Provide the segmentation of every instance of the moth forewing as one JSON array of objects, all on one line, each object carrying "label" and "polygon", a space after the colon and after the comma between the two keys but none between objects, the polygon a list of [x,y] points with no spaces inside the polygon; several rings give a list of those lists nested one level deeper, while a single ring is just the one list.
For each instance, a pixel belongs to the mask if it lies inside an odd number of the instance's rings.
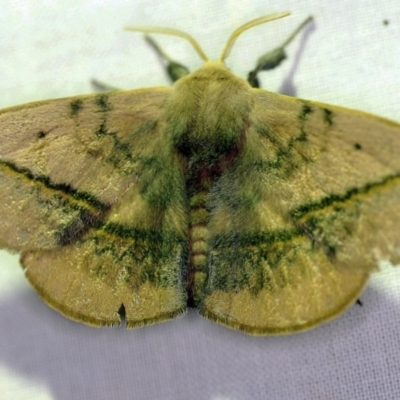
[{"label": "moth forewing", "polygon": [[[257,73],[271,63],[263,57],[248,83],[228,70],[223,63],[238,35],[248,28],[287,15],[282,13],[252,21],[236,30],[228,41],[219,61],[209,61],[197,43],[188,34],[169,29],[134,28],[141,31],[174,34],[188,39],[205,62],[204,66],[189,75],[182,65],[178,75],[170,74],[176,82],[172,88],[157,88],[122,91],[39,102],[0,111],[0,247],[23,252],[21,259],[28,278],[42,298],[51,306],[72,319],[95,326],[116,325],[124,317],[128,327],[137,327],[170,319],[184,312],[187,305],[197,307],[203,316],[232,328],[259,335],[294,333],[310,328],[337,316],[358,298],[376,264],[375,253],[385,257],[396,257],[400,243],[400,125],[365,113],[288,97],[253,88]],[[157,47],[153,40],[152,45],[169,65],[179,65]],[[276,67],[282,58],[271,61]],[[282,53],[288,40],[278,50]]]}]

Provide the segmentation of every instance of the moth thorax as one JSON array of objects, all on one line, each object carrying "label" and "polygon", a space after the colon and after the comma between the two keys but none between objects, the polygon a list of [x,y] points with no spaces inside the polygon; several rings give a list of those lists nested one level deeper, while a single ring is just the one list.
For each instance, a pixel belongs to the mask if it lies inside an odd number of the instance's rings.
[{"label": "moth thorax", "polygon": [[174,100],[180,105],[173,110],[179,109],[179,115],[175,115],[173,121],[170,117],[171,124],[174,128],[172,135],[175,147],[184,155],[191,155],[195,154],[200,157],[210,158],[216,158],[230,154],[241,142],[246,129],[249,112],[251,108],[249,102],[249,89],[246,83],[239,82],[235,79],[226,76],[215,79],[209,79],[205,77],[189,79],[185,85],[177,86]]}]

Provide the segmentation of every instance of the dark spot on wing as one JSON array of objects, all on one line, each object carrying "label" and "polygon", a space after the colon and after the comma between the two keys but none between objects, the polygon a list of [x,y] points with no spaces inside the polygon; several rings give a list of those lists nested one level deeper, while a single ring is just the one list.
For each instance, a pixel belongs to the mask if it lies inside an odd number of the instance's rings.
[{"label": "dark spot on wing", "polygon": [[119,317],[120,315],[121,323],[122,325],[126,325],[126,312],[124,304],[122,303],[118,311]]},{"label": "dark spot on wing", "polygon": [[75,115],[82,110],[83,106],[83,103],[81,99],[76,99],[78,100],[73,100],[70,104],[71,111],[71,115]]},{"label": "dark spot on wing", "polygon": [[311,106],[307,104],[304,104],[299,115],[299,119],[302,121],[303,121],[307,118],[308,114],[309,114],[313,111]]},{"label": "dark spot on wing", "polygon": [[112,107],[110,103],[109,102],[109,96],[105,94],[101,94],[95,97],[95,103],[98,107],[100,112],[112,111]]},{"label": "dark spot on wing", "polygon": [[325,108],[323,109],[324,115],[324,120],[328,125],[332,125],[333,123],[332,118],[332,114],[333,114],[331,110]]}]

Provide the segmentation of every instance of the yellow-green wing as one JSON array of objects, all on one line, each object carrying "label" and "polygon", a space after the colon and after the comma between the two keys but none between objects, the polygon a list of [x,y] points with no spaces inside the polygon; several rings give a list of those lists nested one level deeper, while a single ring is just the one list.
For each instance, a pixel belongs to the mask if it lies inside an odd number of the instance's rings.
[{"label": "yellow-green wing", "polygon": [[22,261],[28,278],[46,302],[70,318],[94,325],[106,325],[119,323],[121,313],[125,312],[127,325],[133,327],[168,319],[182,312],[186,306],[186,295],[181,273],[187,250],[184,182],[181,165],[164,134],[165,121],[162,107],[170,94],[169,88],[147,89],[76,97],[35,103],[7,109],[0,112],[0,247],[22,252]]},{"label": "yellow-green wing", "polygon": [[377,267],[376,258],[397,257],[400,246],[400,125],[368,114],[332,106],[299,100],[259,90],[253,90],[254,107],[250,116],[244,145],[236,161],[221,177],[212,192],[209,206],[212,210],[209,225],[209,278],[206,295],[200,307],[201,314],[222,324],[253,334],[281,334],[304,330],[337,316],[359,296],[370,273]]}]

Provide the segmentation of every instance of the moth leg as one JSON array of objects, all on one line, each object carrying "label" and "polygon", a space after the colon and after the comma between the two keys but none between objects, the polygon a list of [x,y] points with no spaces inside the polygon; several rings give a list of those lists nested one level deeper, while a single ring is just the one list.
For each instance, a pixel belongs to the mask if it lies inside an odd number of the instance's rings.
[{"label": "moth leg", "polygon": [[96,79],[91,79],[91,83],[95,90],[101,92],[106,92],[120,90],[120,89],[113,86],[107,84]]},{"label": "moth leg", "polygon": [[174,82],[190,73],[189,69],[183,65],[171,59],[159,46],[149,35],[145,35],[145,39],[153,48],[163,61],[166,71],[168,75],[172,82]]},{"label": "moth leg", "polygon": [[[153,48],[163,61],[163,62],[165,64],[166,72],[173,83],[182,77],[188,75],[190,72],[188,68],[177,62],[171,59],[159,46],[149,35],[145,35],[145,39]],[[113,86],[107,84],[96,79],[92,79],[91,83],[95,90],[101,92],[115,91],[120,89]]]},{"label": "moth leg", "polygon": [[248,81],[252,87],[260,88],[260,87],[257,75],[260,71],[264,71],[268,70],[273,69],[281,64],[281,62],[287,58],[285,48],[305,26],[313,20],[313,16],[309,16],[307,19],[302,22],[299,26],[289,37],[282,45],[271,51],[267,53],[258,59],[257,64],[254,70],[249,72],[248,77]]}]

